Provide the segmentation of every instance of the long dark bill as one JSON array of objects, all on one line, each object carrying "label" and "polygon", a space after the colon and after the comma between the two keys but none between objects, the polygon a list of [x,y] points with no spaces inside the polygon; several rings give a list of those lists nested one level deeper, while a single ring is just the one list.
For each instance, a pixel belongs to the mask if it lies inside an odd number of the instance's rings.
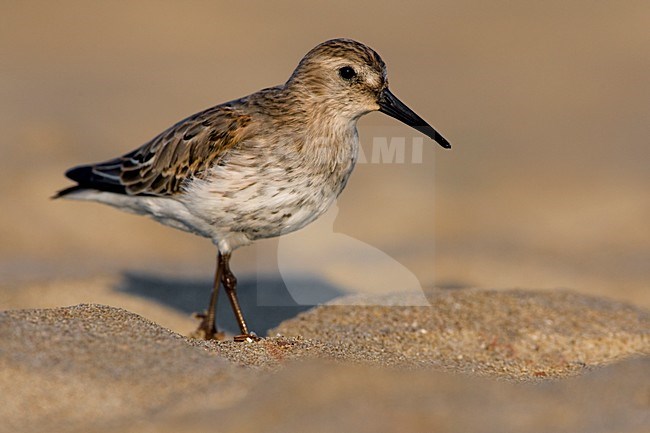
[{"label": "long dark bill", "polygon": [[380,107],[380,111],[410,126],[433,139],[444,148],[451,148],[451,144],[431,126],[403,103],[386,88],[382,92],[379,98],[378,103]]}]

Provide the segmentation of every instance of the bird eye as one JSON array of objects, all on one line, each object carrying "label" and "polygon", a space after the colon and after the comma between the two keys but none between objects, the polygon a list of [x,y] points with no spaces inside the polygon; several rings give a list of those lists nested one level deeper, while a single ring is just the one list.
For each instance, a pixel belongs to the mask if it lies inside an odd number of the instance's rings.
[{"label": "bird eye", "polygon": [[342,78],[346,80],[350,80],[354,78],[357,74],[355,70],[351,67],[350,66],[346,66],[339,69],[339,74]]}]

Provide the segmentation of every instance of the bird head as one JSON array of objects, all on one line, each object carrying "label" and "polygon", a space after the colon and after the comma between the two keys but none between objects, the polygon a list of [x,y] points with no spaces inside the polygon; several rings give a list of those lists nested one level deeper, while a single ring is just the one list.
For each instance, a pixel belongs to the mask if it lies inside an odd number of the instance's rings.
[{"label": "bird head", "polygon": [[450,143],[425,121],[403,103],[389,90],[385,63],[375,51],[363,44],[349,39],[334,39],[319,44],[304,56],[288,81],[287,85],[308,99],[313,105],[321,107],[329,113],[355,121],[361,116],[373,111],[380,111],[403,122],[433,139],[443,147],[450,148]]}]

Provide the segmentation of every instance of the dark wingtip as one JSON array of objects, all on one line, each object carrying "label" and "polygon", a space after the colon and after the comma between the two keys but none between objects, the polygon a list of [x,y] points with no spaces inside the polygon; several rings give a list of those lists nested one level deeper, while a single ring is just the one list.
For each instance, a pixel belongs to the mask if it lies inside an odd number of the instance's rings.
[{"label": "dark wingtip", "polygon": [[101,191],[112,192],[122,194],[126,194],[126,188],[118,181],[112,179],[108,176],[102,175],[101,171],[95,171],[97,170],[101,170],[102,166],[101,165],[84,165],[73,167],[65,172],[65,176],[77,183],[78,188],[72,187],[62,191],[66,194],[57,194],[57,197],[73,192],[79,189],[95,189]]},{"label": "dark wingtip", "polygon": [[92,179],[92,166],[86,165],[78,166],[69,169],[65,172],[65,176],[74,181],[81,184],[88,182]]},{"label": "dark wingtip", "polygon": [[82,184],[87,183],[90,179],[92,172],[92,167],[88,166],[78,166],[67,170],[65,173],[66,177],[78,183],[78,184],[61,190],[56,193],[49,198],[53,199],[57,199],[70,194],[87,188],[82,186]]}]

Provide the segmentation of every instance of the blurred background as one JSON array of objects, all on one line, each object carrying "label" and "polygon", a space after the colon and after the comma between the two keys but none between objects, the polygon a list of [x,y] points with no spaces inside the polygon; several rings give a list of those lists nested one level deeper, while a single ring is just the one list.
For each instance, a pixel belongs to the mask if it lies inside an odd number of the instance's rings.
[{"label": "blurred background", "polygon": [[[566,288],[650,307],[650,145],[650,5],[647,1],[491,2],[453,0],[425,2],[335,1],[314,5],[297,2],[140,1],[136,2],[4,2],[0,22],[0,210],[0,308],[34,307],[103,301],[134,309],[127,296],[141,296],[144,286],[164,305],[166,293],[182,293],[195,298],[200,309],[207,300],[216,251],[210,242],[98,204],[49,200],[50,195],[69,184],[62,173],[73,165],[103,160],[130,151],[189,114],[285,81],[302,56],[317,43],[336,37],[351,37],[372,46],[387,62],[392,91],[439,130],[454,145],[450,152],[425,139],[423,164],[359,164],[337,205],[336,214],[311,230],[290,235],[281,263],[283,275],[294,271],[333,296],[357,285],[386,279],[396,286],[414,276],[422,286],[508,288]],[[278,252],[284,241],[268,240],[236,252],[232,267],[243,280],[278,274]],[[415,132],[382,114],[372,113],[358,123],[365,150],[377,130],[411,138]],[[126,292],[135,283],[137,294],[108,299],[105,291]],[[407,271],[395,281],[394,270],[401,266]],[[174,292],[177,285],[198,288]]]}]

